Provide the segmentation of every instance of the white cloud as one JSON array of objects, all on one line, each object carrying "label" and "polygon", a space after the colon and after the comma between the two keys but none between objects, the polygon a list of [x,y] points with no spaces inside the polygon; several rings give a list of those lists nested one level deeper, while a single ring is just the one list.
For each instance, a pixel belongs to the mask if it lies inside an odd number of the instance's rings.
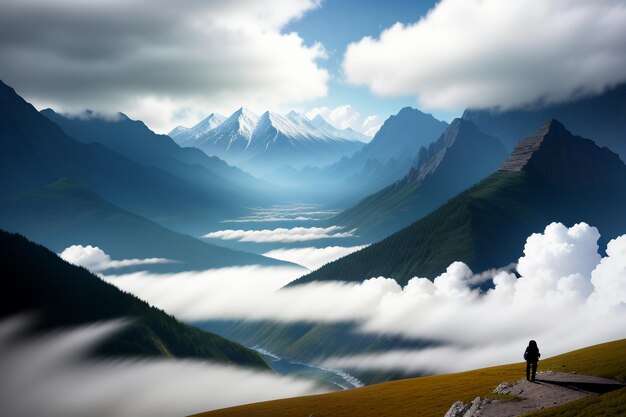
[{"label": "white cloud", "polygon": [[85,359],[85,355],[97,344],[120,328],[119,322],[104,323],[67,330],[46,336],[23,339],[19,334],[27,326],[18,319],[0,322],[0,366],[4,380],[12,382],[0,384],[0,399],[3,416],[10,417],[42,415],[64,417],[82,416],[107,417],[127,416],[142,417],[161,417],[182,416],[241,404],[309,394],[319,392],[312,382],[249,369],[193,360],[155,359],[134,360],[130,359],[103,360]]},{"label": "white cloud", "polygon": [[[545,228],[544,234],[534,234],[528,239],[518,265],[519,279],[509,272],[499,272],[494,279],[495,288],[482,295],[467,286],[467,269],[454,264],[433,283],[424,279],[414,278],[401,293],[390,294],[380,305],[380,311],[362,325],[364,330],[378,332],[389,332],[444,342],[443,346],[418,351],[393,351],[378,355],[362,355],[328,360],[326,365],[370,369],[404,369],[408,371],[437,372],[454,371],[519,360],[528,339],[537,339],[544,357],[593,344],[626,337],[626,288],[624,284],[626,235],[610,242],[607,257],[601,259],[598,252],[597,240],[599,236],[598,230],[583,223],[568,228],[556,222]],[[448,283],[436,282],[443,277]]]},{"label": "white cloud", "polygon": [[535,103],[539,100],[553,102],[568,100],[575,94],[580,95],[601,92],[605,87],[626,81],[626,4],[621,0],[508,0],[442,0],[424,17],[415,23],[407,25],[397,23],[383,31],[378,38],[366,37],[348,46],[342,66],[349,82],[368,86],[374,93],[384,96],[400,96],[415,95],[423,106],[431,109],[454,110],[470,107],[501,107],[506,108]]},{"label": "white cloud", "polygon": [[368,356],[333,359],[326,364],[333,367],[354,366],[371,368],[385,363],[384,369],[404,369],[443,372],[518,360],[528,340],[536,338],[545,356],[610,340],[626,337],[626,289],[624,282],[626,267],[626,235],[611,241],[605,258],[598,256],[598,230],[582,223],[569,228],[554,222],[542,233],[529,236],[518,266],[521,277],[517,277],[507,269],[490,271],[495,287],[483,294],[470,286],[486,278],[486,274],[475,275],[464,263],[456,262],[433,281],[423,278],[414,278],[402,289],[395,280],[381,277],[368,279],[360,283],[335,282],[315,282],[298,286],[281,288],[303,273],[303,269],[266,267],[229,268],[203,272],[167,275],[134,274],[104,278],[109,282],[185,320],[234,319],[329,322],[356,321],[363,332],[383,333],[441,342],[441,346],[418,352],[389,352],[375,360]]},{"label": "white cloud", "polygon": [[63,250],[64,251],[58,255],[64,260],[75,265],[82,266],[92,271],[97,272],[106,270],[131,266],[168,263],[175,262],[171,260],[163,258],[130,259],[118,260],[114,260],[100,248],[89,245],[85,246],[79,245],[73,245]]},{"label": "white cloud", "polygon": [[301,221],[320,220],[330,218],[337,214],[341,210],[331,209],[323,209],[320,204],[297,203],[290,203],[292,204],[277,205],[261,208],[250,208],[251,215],[249,215],[234,219],[228,219],[221,222],[226,223],[252,223],[267,222],[290,221]]},{"label": "white cloud", "polygon": [[616,239],[610,241],[607,246],[607,257],[603,258],[598,266],[593,270],[591,282],[596,291],[591,295],[590,302],[595,306],[599,308],[610,307],[620,303],[626,303],[626,234]]},{"label": "white cloud", "polygon": [[350,231],[341,231],[344,227],[336,226],[331,226],[326,228],[316,227],[305,228],[307,227],[283,228],[256,230],[224,230],[208,233],[202,237],[225,240],[236,240],[242,242],[283,242],[287,243],[308,241],[332,238],[341,238],[352,237],[354,230]]},{"label": "white cloud", "polygon": [[5,0],[0,5],[0,71],[2,78],[39,107],[49,106],[61,111],[77,112],[89,108],[105,112],[122,111],[132,118],[143,120],[154,129],[163,133],[178,124],[192,125],[204,115],[214,112],[228,114],[242,105],[258,109],[275,108],[326,96],[329,73],[318,64],[326,55],[322,44],[306,45],[297,33],[282,33],[283,27],[320,5],[319,0],[281,0],[266,2],[256,0],[230,1],[185,0],[176,4],[166,0],[109,1],[105,0],[78,2],[71,0]]},{"label": "white cloud", "polygon": [[338,129],[345,129],[350,128],[356,131],[364,134],[372,138],[382,125],[383,121],[381,117],[376,115],[363,116],[350,105],[342,105],[333,109],[324,106],[313,109],[306,113],[306,116],[311,119],[315,118],[317,115],[321,115],[325,120]]},{"label": "white cloud", "polygon": [[196,272],[156,275],[145,273],[137,273],[114,276],[106,276],[102,278],[124,291],[129,292],[183,320],[194,321],[212,319],[239,319],[292,321],[313,321],[334,322],[367,318],[375,309],[386,292],[402,290],[393,279],[377,278],[368,280],[361,284],[352,284],[341,282],[314,283],[300,286],[282,288],[287,284],[307,272],[301,268],[287,267],[258,267],[226,268]]},{"label": "white cloud", "polygon": [[328,263],[366,247],[366,245],[361,246],[346,247],[338,246],[330,246],[322,248],[309,247],[305,248],[296,248],[288,249],[284,248],[272,250],[263,254],[265,256],[298,264],[304,266],[310,270],[314,270]]}]

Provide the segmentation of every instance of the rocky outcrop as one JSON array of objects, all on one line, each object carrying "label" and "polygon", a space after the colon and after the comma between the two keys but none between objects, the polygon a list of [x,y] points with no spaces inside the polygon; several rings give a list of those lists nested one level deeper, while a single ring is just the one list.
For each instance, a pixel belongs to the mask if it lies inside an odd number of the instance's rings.
[{"label": "rocky outcrop", "polygon": [[601,184],[605,186],[609,184],[624,187],[623,180],[626,170],[624,165],[617,155],[608,149],[597,146],[592,140],[572,135],[558,120],[550,119],[532,136],[521,141],[498,170],[504,172],[525,171],[540,180],[565,189],[593,188]]}]

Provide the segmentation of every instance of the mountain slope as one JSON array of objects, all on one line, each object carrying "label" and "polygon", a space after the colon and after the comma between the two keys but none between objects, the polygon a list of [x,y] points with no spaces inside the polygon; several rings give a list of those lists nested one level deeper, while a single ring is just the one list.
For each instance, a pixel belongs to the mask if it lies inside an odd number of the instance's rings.
[{"label": "mountain slope", "polygon": [[194,145],[209,155],[215,155],[229,162],[234,161],[240,162],[241,155],[249,146],[252,138],[252,134],[260,117],[249,110],[242,107],[230,116],[216,128],[208,131],[203,135],[198,137]]},{"label": "mountain slope", "polygon": [[431,115],[409,107],[405,107],[397,114],[389,117],[383,124],[372,140],[359,152],[350,158],[342,160],[326,169],[325,174],[331,178],[339,178],[351,187],[365,188],[370,193],[378,190],[402,178],[409,172],[420,149],[427,146],[436,140],[448,127],[447,123],[436,119]]},{"label": "mountain slope", "polygon": [[169,136],[155,134],[143,122],[130,119],[120,112],[115,119],[105,118],[88,111],[80,117],[73,117],[59,114],[50,109],[44,109],[41,113],[59,126],[71,137],[82,143],[98,143],[142,165],[157,168],[204,188],[209,192],[219,193],[231,199],[242,198],[240,188],[245,188],[247,193],[263,185],[259,180],[215,157],[210,157],[196,148],[181,148]]},{"label": "mountain slope", "polygon": [[622,84],[597,96],[562,104],[558,104],[541,107],[500,112],[495,110],[475,110],[469,109],[464,112],[463,118],[473,122],[480,129],[488,134],[499,137],[510,150],[516,145],[518,141],[530,135],[542,125],[545,120],[552,118],[556,118],[566,125],[574,134],[591,138],[600,146],[605,146],[620,155],[622,160],[626,162],[626,84]]},{"label": "mountain slope", "polygon": [[216,113],[211,113],[210,115],[191,128],[187,128],[183,126],[178,126],[167,134],[179,145],[184,147],[187,146],[194,146],[194,142],[209,131],[217,127],[227,119],[226,117]]},{"label": "mountain slope", "polygon": [[398,114],[388,118],[371,141],[363,146],[362,150],[349,157],[345,156],[333,164],[320,168],[305,168],[298,171],[293,169],[273,173],[273,177],[298,187],[322,187],[335,192],[344,198],[339,202],[349,207],[365,196],[378,191],[403,178],[411,169],[420,148],[434,142],[446,129],[448,124],[418,110],[407,107],[402,109]]},{"label": "mountain slope", "polygon": [[363,146],[362,142],[334,136],[328,136],[301,115],[297,124],[287,118],[272,112],[265,112],[260,118],[253,133],[250,149],[251,154],[245,166],[254,166],[257,171],[263,169],[266,164],[276,167],[288,165],[298,168],[306,165],[321,166],[334,162],[344,155],[350,155],[359,150]]},{"label": "mountain slope", "polygon": [[[240,406],[199,414],[197,416],[215,417],[220,416],[266,416],[281,417],[305,415],[344,417],[405,416],[416,415],[426,417],[441,417],[447,412],[452,404],[460,400],[467,404],[479,395],[481,398],[494,396],[492,392],[501,382],[518,380],[522,375],[523,364],[517,363],[474,370],[465,372],[408,379],[326,394],[285,399]],[[597,345],[541,360],[541,369],[576,373],[624,381],[626,374],[626,339]],[[620,399],[626,398],[626,391],[623,389],[607,395],[618,395]],[[608,411],[605,415],[615,415]]]},{"label": "mountain slope", "polygon": [[114,259],[145,258],[164,258],[177,261],[173,263],[144,265],[141,268],[157,272],[168,272],[186,270],[200,270],[227,266],[261,264],[270,265],[278,265],[283,263],[270,258],[220,247],[206,243],[192,237],[171,231],[149,220],[119,208],[69,179],[64,179],[53,184],[9,198],[0,199],[0,228],[25,235],[30,239],[58,252],[74,244],[98,246]]},{"label": "mountain slope", "polygon": [[73,178],[117,205],[176,229],[199,232],[215,222],[233,214],[237,207],[211,193],[201,190],[197,186],[157,168],[143,166],[97,143],[83,144],[71,138],[58,126],[43,116],[31,105],[26,102],[5,84],[0,82],[0,194],[8,195],[36,188],[65,177]]},{"label": "mountain slope", "polygon": [[[448,265],[455,261],[463,261],[475,271],[504,266],[515,260],[529,234],[543,230],[548,223],[558,221],[569,225],[583,221],[598,227],[602,237],[601,245],[626,230],[626,219],[623,215],[623,209],[626,205],[626,166],[617,155],[605,148],[600,148],[590,140],[571,135],[558,121],[550,120],[534,136],[522,142],[503,165],[502,169],[454,198],[426,217],[376,244],[327,265],[296,281],[300,283],[319,280],[336,280],[359,281],[372,277],[383,276],[394,278],[401,284],[406,284],[411,277],[418,276],[433,278],[443,272]],[[524,158],[523,164],[513,162]]]},{"label": "mountain slope", "polygon": [[441,135],[448,126],[445,122],[437,120],[431,115],[409,107],[405,107],[385,121],[370,143],[366,146],[358,157],[362,160],[375,159],[384,164],[392,159],[397,159],[401,156],[406,155],[412,156],[417,155],[421,147],[427,146]]},{"label": "mountain slope", "polygon": [[420,149],[414,167],[403,179],[364,199],[355,206],[347,210],[330,220],[332,224],[344,226],[349,230],[356,228],[358,235],[374,239],[380,239],[419,219],[458,193],[492,173],[502,162],[506,156],[504,148],[498,139],[481,133],[471,122],[455,119],[437,141]]},{"label": "mountain slope", "polygon": [[71,325],[93,323],[97,321],[124,318],[133,320],[130,326],[104,344],[102,353],[119,355],[192,357],[261,368],[268,367],[255,352],[221,337],[181,323],[172,317],[129,294],[123,292],[82,268],[71,265],[62,260],[54,253],[29,241],[21,236],[0,231],[0,261],[3,266],[3,290],[0,294],[0,316],[4,318],[20,313],[39,311],[39,326],[46,328]]}]

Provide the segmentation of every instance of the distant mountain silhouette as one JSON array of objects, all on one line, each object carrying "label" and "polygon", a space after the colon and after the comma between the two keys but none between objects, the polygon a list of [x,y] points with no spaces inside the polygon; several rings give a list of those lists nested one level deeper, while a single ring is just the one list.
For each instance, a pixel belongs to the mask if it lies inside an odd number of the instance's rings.
[{"label": "distant mountain silhouette", "polygon": [[419,219],[458,193],[492,173],[506,157],[506,151],[498,139],[481,133],[471,122],[460,119],[455,119],[437,141],[421,148],[411,170],[403,179],[364,199],[355,206],[330,219],[330,223],[344,226],[349,230],[357,228],[357,235],[377,239],[385,237]]},{"label": "distant mountain silhouette", "polygon": [[[0,200],[0,229],[16,232],[27,236],[32,240],[58,252],[73,244],[98,246],[114,259],[145,258],[164,258],[176,261],[172,263],[149,265],[142,265],[139,269],[157,272],[167,272],[204,269],[242,265],[279,265],[285,263],[258,255],[233,250],[209,244],[189,236],[171,231],[153,222],[115,206],[82,186],[69,179],[62,180],[38,189]],[[134,269],[130,266],[126,271]]]},{"label": "distant mountain silhouette", "polygon": [[197,358],[264,369],[268,368],[260,356],[250,349],[221,337],[184,324],[164,312],[129,294],[123,292],[82,268],[69,264],[47,249],[29,241],[21,236],[0,230],[0,259],[3,269],[3,287],[0,293],[0,319],[23,313],[38,313],[38,329],[48,329],[62,326],[92,324],[99,321],[125,318],[132,320],[128,328],[107,340],[99,350],[101,354],[118,355],[129,355],[143,357],[156,356],[186,358]]},{"label": "distant mountain silhouette", "polygon": [[488,134],[501,138],[510,150],[523,138],[528,137],[542,125],[547,119],[555,118],[562,122],[574,134],[591,138],[600,146],[605,146],[620,155],[622,160],[626,162],[626,84],[622,84],[594,97],[584,98],[571,102],[501,112],[496,110],[477,110],[469,109],[464,112],[463,118],[472,121],[480,129]]},{"label": "distant mountain silhouette", "polygon": [[344,196],[346,201],[353,205],[356,200],[382,189],[407,175],[414,163],[420,148],[434,142],[447,128],[448,124],[416,109],[405,107],[398,114],[390,117],[385,121],[370,143],[366,144],[363,149],[350,157],[346,156],[335,163],[322,168],[310,167],[299,170],[283,167],[267,177],[293,184],[299,184],[323,186]]},{"label": "distant mountain silhouette", "polygon": [[34,107],[23,100],[12,88],[0,81],[0,195],[9,195],[37,188],[66,177],[74,179],[113,203],[121,207],[176,229],[199,234],[205,227],[225,218],[238,215],[242,209],[216,194],[158,168],[145,166],[131,160],[98,143],[83,144],[70,137],[57,125],[39,113]]},{"label": "distant mountain silhouette", "polygon": [[107,118],[88,111],[79,117],[58,114],[51,109],[46,109],[40,112],[58,125],[71,137],[82,143],[99,143],[124,156],[142,165],[158,168],[204,188],[208,191],[222,193],[225,198],[242,199],[254,190],[268,185],[237,168],[230,166],[216,157],[210,157],[198,149],[180,147],[168,136],[155,134],[142,122],[129,119],[125,114],[118,113],[116,118]]},{"label": "distant mountain silhouette", "polygon": [[455,261],[464,261],[476,272],[491,268],[504,266],[516,260],[522,252],[525,240],[530,234],[543,231],[547,224],[557,221],[570,225],[583,221],[598,228],[602,236],[601,245],[626,231],[626,218],[623,214],[626,206],[626,166],[615,153],[597,146],[593,141],[572,135],[557,120],[550,120],[543,125],[536,134],[520,143],[498,172],[458,195],[429,215],[385,239],[362,250],[327,265],[296,281],[295,284],[319,280],[336,280],[359,281],[372,277],[382,276],[391,277],[404,284],[414,276],[433,278],[443,272],[448,265]]}]

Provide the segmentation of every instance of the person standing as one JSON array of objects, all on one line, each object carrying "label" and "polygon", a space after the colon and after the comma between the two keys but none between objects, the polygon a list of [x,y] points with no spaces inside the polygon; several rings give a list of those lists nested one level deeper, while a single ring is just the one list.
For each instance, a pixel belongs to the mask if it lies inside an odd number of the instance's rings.
[{"label": "person standing", "polygon": [[530,340],[529,344],[524,353],[524,358],[527,362],[526,371],[526,380],[534,382],[535,380],[537,365],[538,361],[541,355],[540,354],[537,344],[535,340]]}]

